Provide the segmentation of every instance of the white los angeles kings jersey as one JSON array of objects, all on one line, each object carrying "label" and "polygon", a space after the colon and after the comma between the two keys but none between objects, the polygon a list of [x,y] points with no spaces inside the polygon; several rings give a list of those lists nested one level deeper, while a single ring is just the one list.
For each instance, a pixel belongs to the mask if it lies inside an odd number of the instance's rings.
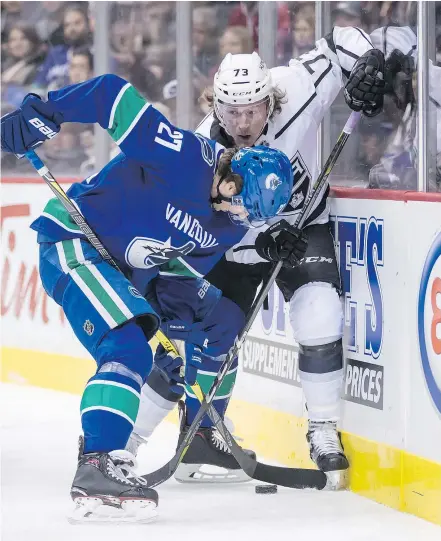
[{"label": "white los angeles kings jersey", "polygon": [[[233,261],[252,264],[263,261],[257,254],[253,248],[255,237],[274,222],[283,218],[293,224],[299,213],[315,179],[319,173],[317,165],[317,131],[322,119],[343,86],[343,75],[348,77],[356,60],[373,46],[368,35],[358,28],[350,27],[344,28],[334,27],[332,34],[320,39],[312,51],[290,61],[289,66],[278,67],[271,69],[273,83],[286,94],[281,112],[275,114],[255,144],[281,149],[291,160],[294,176],[294,185],[291,199],[283,213],[276,218],[269,220],[266,225],[258,229],[250,230],[240,243],[227,252],[226,258]],[[327,200],[329,186],[325,184],[308,215],[304,225],[327,223],[329,217],[329,205]],[[215,138],[212,127],[215,120],[211,114],[205,118],[196,131],[209,138]]]}]

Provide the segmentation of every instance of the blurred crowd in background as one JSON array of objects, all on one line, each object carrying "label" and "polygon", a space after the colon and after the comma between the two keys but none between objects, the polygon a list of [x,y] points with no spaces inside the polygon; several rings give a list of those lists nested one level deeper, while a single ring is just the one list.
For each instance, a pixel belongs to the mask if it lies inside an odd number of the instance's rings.
[{"label": "blurred crowd in background", "polygon": [[[94,15],[94,2],[33,2],[1,1],[1,115],[18,107],[27,92],[34,92],[44,97],[51,91],[69,84],[85,81],[94,75],[93,31],[97,22]],[[111,71],[127,79],[171,121],[175,121],[177,88],[176,77],[176,2],[149,2],[115,1],[111,3],[110,34]],[[194,93],[193,118],[195,128],[207,111],[207,104],[198,98],[206,86],[210,86],[218,66],[226,53],[249,53],[258,49],[258,35],[259,29],[258,2],[200,2],[193,2],[192,16],[193,76]],[[345,151],[334,173],[334,182],[341,183],[350,178],[351,185],[364,186],[369,183],[369,172],[381,159],[398,128],[402,115],[391,102],[386,102],[384,113],[373,119],[362,123],[357,136]],[[94,149],[93,126],[66,124],[59,135],[46,143],[41,150],[48,165],[55,173],[83,177],[94,171]],[[416,2],[361,2],[331,2],[331,26],[357,26],[368,32],[387,25],[416,26]],[[290,60],[313,48],[315,40],[315,2],[278,2],[277,65],[286,65]],[[336,139],[350,111],[340,93],[331,110],[331,147]],[[441,66],[441,2],[436,2],[436,63]],[[3,155],[2,170],[8,173],[20,172],[14,157]]]}]

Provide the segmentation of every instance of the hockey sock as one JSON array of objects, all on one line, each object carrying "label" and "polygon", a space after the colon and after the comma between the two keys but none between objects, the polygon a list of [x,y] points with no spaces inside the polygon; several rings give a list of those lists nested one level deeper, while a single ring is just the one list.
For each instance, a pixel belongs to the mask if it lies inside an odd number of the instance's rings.
[{"label": "hockey sock", "polygon": [[[234,386],[237,374],[238,360],[236,358],[217,392],[212,404],[222,418],[223,418],[229,402]],[[208,392],[217,374],[221,364],[226,355],[215,358],[203,356],[203,369],[198,371],[198,375],[197,380],[204,394]],[[200,403],[193,393],[190,387],[186,386],[187,425],[191,424],[200,406]],[[205,415],[202,422],[201,427],[207,427],[214,425],[208,415]]]},{"label": "hockey sock", "polygon": [[84,435],[84,453],[97,452],[107,452],[119,449],[124,449],[129,438],[137,417],[140,400],[140,383],[133,378],[116,372],[99,372],[90,379],[84,391],[81,403],[81,418]]},{"label": "hockey sock", "polygon": [[155,429],[167,415],[176,405],[177,401],[172,401],[168,400],[159,394],[147,383],[143,385],[141,392],[141,400],[139,408],[138,415],[133,431],[137,434],[145,438],[149,438]]},{"label": "hockey sock", "polygon": [[299,374],[306,400],[308,411],[308,416],[310,420],[338,420],[340,416],[340,411],[341,393],[343,381],[342,354],[342,341],[338,340],[329,344],[318,345],[314,346],[300,346],[299,357]]}]

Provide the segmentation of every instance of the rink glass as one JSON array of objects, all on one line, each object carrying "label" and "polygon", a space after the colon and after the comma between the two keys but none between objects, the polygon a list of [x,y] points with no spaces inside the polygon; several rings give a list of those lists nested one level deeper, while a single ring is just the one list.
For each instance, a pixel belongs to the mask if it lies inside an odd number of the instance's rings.
[{"label": "rink glass", "polygon": [[[333,26],[358,26],[368,33],[379,27],[392,25],[417,27],[417,2],[272,2],[277,23],[276,40],[265,24],[259,24],[259,2],[106,2],[106,18],[102,17],[103,4],[92,2],[5,2],[2,6],[2,35],[1,114],[17,109],[27,92],[35,92],[45,98],[48,91],[108,71],[118,74],[131,82],[168,118],[182,128],[194,129],[210,110],[209,104],[200,97],[205,87],[209,86],[223,56],[227,53],[250,53],[263,43],[268,51],[268,40],[272,40],[274,65],[286,65],[289,61],[314,47],[315,39],[331,31]],[[418,147],[416,136],[412,134],[412,143],[393,144],[403,115],[391,98],[387,97],[381,114],[372,119],[365,119],[347,144],[331,175],[331,183],[344,186],[368,187],[371,169],[389,159],[402,148],[409,150],[413,164],[417,163]],[[80,180],[93,173],[119,151],[108,142],[104,156],[97,149],[106,134],[100,129],[82,125],[63,125],[60,134],[40,148],[42,155],[55,174]],[[320,146],[323,164],[350,112],[341,92],[323,120]],[[428,190],[439,190],[435,175],[441,176],[441,148],[436,148],[437,117],[435,112],[430,118],[427,156]],[[431,11],[428,56],[436,64],[441,65],[441,2],[429,2]],[[13,156],[1,154],[3,175],[31,175],[32,171],[25,162],[18,163]],[[54,47],[65,49],[68,53],[55,55],[56,62],[48,77],[41,77],[47,55]],[[390,188],[411,189],[417,181],[416,172],[410,169],[404,177]],[[409,121],[409,130],[415,132],[416,122]],[[107,25],[96,24],[98,9],[100,22],[107,20]],[[418,112],[415,104],[412,114],[415,119]],[[184,51],[189,51],[185,58],[178,55]],[[177,81],[180,77],[182,82],[180,92]],[[72,6],[79,6],[79,10],[71,11]]]}]

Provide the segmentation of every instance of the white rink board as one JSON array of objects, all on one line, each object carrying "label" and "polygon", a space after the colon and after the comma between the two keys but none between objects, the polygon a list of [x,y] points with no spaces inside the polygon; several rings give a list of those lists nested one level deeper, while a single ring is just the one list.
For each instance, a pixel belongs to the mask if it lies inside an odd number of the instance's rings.
[{"label": "white rink board", "polygon": [[[430,392],[423,370],[418,337],[418,297],[424,265],[434,239],[441,230],[440,202],[334,199],[332,205],[338,252],[344,260],[342,270],[347,277],[345,294],[347,355],[353,365],[351,377],[357,370],[363,384],[361,389],[349,382],[343,409],[343,429],[369,439],[385,443],[437,462],[441,461],[441,415]],[[68,325],[60,316],[60,309],[50,300],[44,300],[41,285],[36,276],[38,257],[35,233],[29,229],[29,223],[39,214],[50,195],[48,188],[42,183],[3,184],[2,188],[3,238],[2,284],[3,346],[85,357],[86,352],[73,336]],[[235,397],[300,417],[304,414],[303,396],[296,376],[297,358],[289,324],[289,315],[278,291],[274,290],[270,296],[270,311],[260,314],[250,333],[250,342],[258,339],[260,350],[245,349],[241,357],[241,365]],[[428,279],[428,290],[430,294],[441,272],[439,261]],[[435,371],[441,364],[441,354],[429,350],[429,360]],[[269,352],[271,348],[282,359],[279,371],[274,369],[274,359]],[[426,303],[426,328],[430,326],[430,298]],[[441,324],[435,329],[435,343],[441,336]],[[256,351],[262,351],[261,361],[256,363]],[[441,295],[435,295],[437,306],[441,307]],[[429,344],[431,332],[423,329]],[[27,283],[34,280],[35,292]]]}]

